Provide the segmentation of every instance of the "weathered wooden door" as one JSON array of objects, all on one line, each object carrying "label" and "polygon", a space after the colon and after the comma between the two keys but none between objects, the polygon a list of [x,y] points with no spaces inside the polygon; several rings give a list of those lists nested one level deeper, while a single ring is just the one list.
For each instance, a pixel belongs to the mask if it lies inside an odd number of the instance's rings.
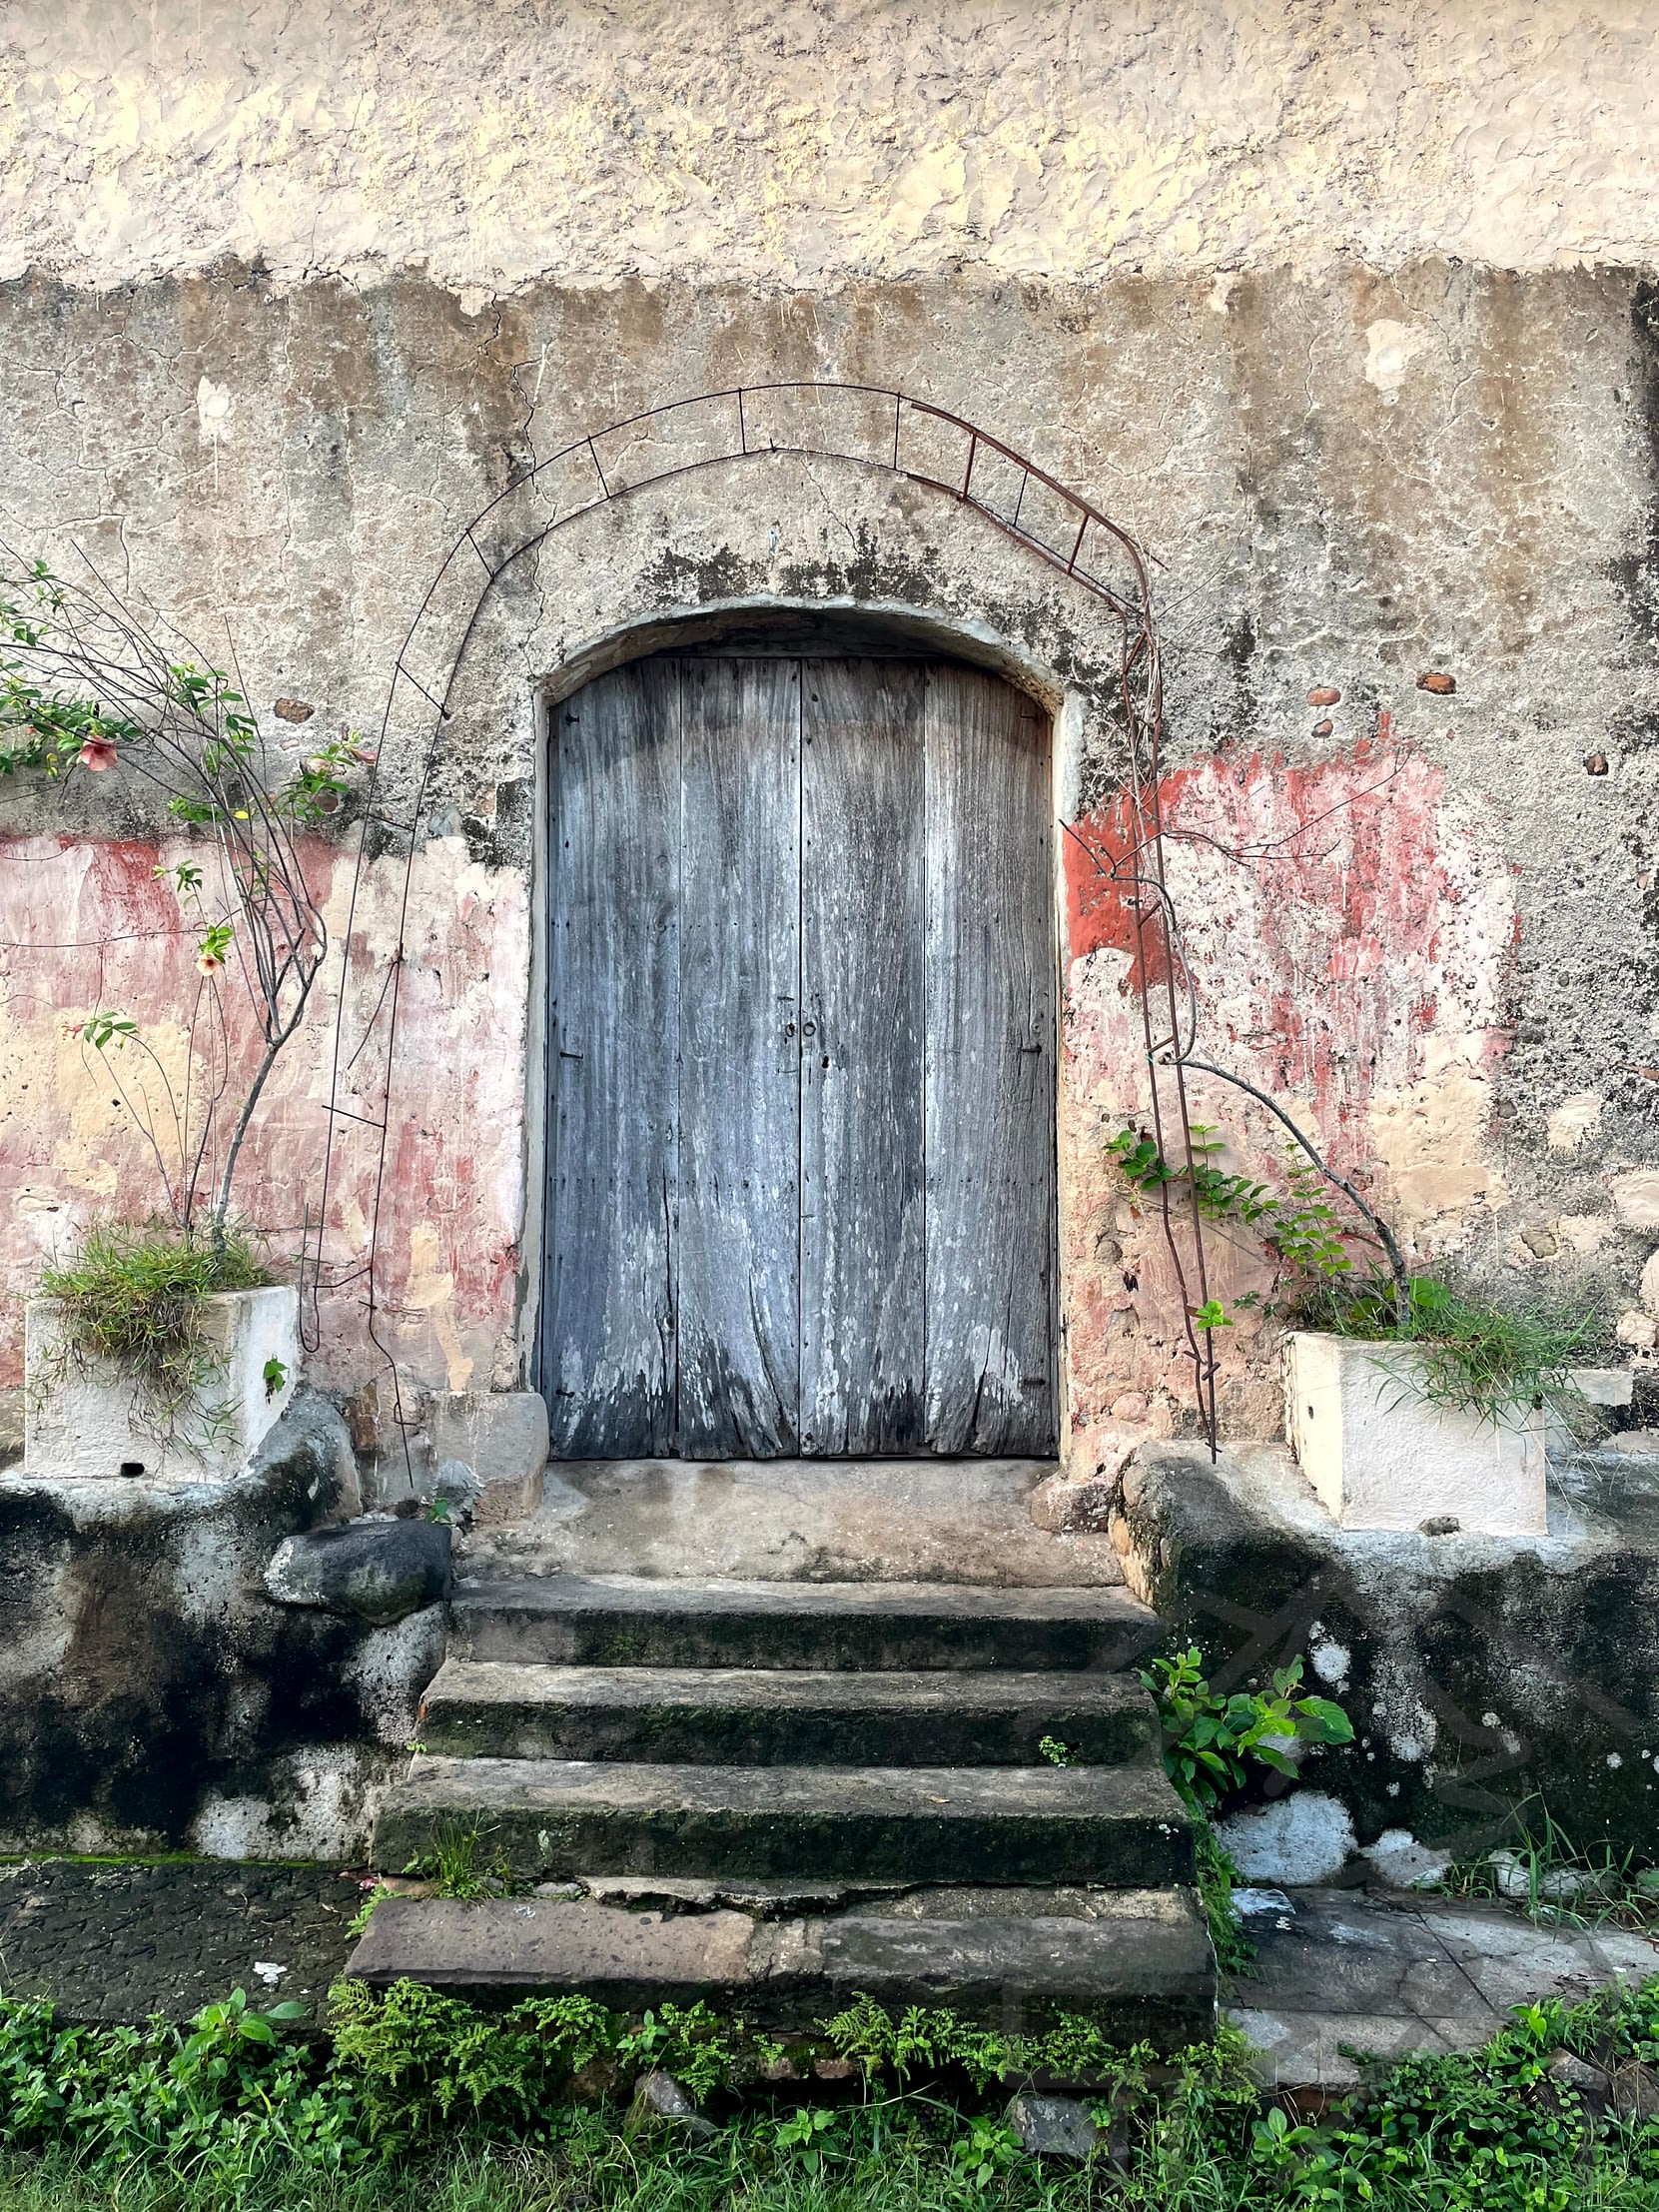
[{"label": "weathered wooden door", "polygon": [[1056,1442],[1055,1025],[1047,720],[998,677],[949,662],[780,655],[654,656],[600,678],[557,709],[551,749],[549,1101],[540,1366],[556,1457],[1049,1454]]}]

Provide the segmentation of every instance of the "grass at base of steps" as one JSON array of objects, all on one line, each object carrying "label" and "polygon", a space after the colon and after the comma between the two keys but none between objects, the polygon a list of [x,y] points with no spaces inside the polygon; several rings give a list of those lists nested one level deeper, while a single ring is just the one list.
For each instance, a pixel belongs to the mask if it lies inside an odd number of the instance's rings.
[{"label": "grass at base of steps", "polygon": [[1087,2169],[1022,2157],[1001,2115],[1002,2090],[957,2104],[932,2084],[897,2094],[853,2079],[807,2087],[807,2103],[715,2100],[726,2119],[698,2143],[681,2134],[630,2129],[624,2108],[543,2104],[514,2145],[468,2138],[458,2109],[436,2154],[374,2162],[346,2174],[295,2170],[201,2184],[140,2149],[95,2173],[70,2171],[51,2147],[37,2160],[0,2157],[0,2206],[16,2212],[725,2212],[737,2200],[747,2212],[953,2212],[994,2205],[1015,2212],[1267,2212],[1276,2207],[1368,2206],[1375,2212],[1659,2212],[1659,1982],[1569,2009],[1554,2001],[1526,2007],[1478,2054],[1408,2060],[1378,2075],[1347,2105],[1305,2118],[1292,2100],[1262,2099],[1246,2077],[1237,2036],[1156,2068],[1127,2053],[1113,2098],[1095,2107],[1106,2138]]},{"label": "grass at base of steps", "polygon": [[1168,2125],[1157,2139],[1138,2147],[1127,2172],[1098,2159],[1088,2169],[1016,2157],[998,2125],[957,2122],[954,2142],[896,2123],[880,2145],[850,2155],[831,2137],[812,2172],[800,2152],[779,2162],[734,2128],[702,2147],[662,2139],[626,2141],[594,2114],[583,2114],[564,2141],[540,2151],[464,2146],[443,2157],[346,2178],[299,2176],[261,2186],[189,2185],[141,2170],[97,2179],[50,2163],[0,2160],[0,2200],[9,2212],[728,2212],[735,2200],[747,2212],[1281,2212],[1286,2207],[1366,2205],[1368,2212],[1652,2212],[1659,2204],[1659,2128],[1619,2126],[1603,2133],[1577,2162],[1521,2155],[1497,2169],[1453,2138],[1456,2114],[1447,2110],[1447,2141],[1392,2185],[1383,2179],[1370,2196],[1329,2192],[1211,2138],[1202,2115]]}]

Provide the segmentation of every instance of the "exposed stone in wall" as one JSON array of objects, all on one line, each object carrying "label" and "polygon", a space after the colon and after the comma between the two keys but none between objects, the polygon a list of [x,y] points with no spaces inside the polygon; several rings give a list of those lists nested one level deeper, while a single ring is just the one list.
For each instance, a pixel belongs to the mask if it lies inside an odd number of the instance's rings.
[{"label": "exposed stone in wall", "polygon": [[[915,279],[970,262],[1016,279],[1327,265],[1343,256],[1388,269],[1434,253],[1525,269],[1654,260],[1659,248],[1651,175],[1659,150],[1652,13],[1634,0],[1494,0],[1487,6],[1321,0],[1295,9],[1210,0],[1048,7],[989,0],[929,9],[882,0],[776,0],[745,10],[668,0],[622,9],[513,0],[191,0],[135,9],[114,0],[11,0],[0,28],[0,274],[38,264],[94,286],[203,266],[228,251],[266,264],[281,281],[421,265],[472,303],[545,274],[573,283],[692,275],[788,288],[852,275]],[[1371,371],[1384,395],[1420,333],[1378,343]],[[234,436],[233,386],[204,398],[204,428]]]}]

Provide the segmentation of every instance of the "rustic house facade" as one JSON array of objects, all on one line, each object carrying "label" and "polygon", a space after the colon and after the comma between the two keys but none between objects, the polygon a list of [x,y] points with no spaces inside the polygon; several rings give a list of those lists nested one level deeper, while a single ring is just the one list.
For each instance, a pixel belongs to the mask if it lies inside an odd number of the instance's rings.
[{"label": "rustic house facade", "polygon": [[[1110,1588],[1128,1571],[1168,1621],[1238,1639],[1182,1582],[1183,1512],[1215,1482],[1203,1444],[1275,1445],[1284,1425],[1272,1259],[1240,1222],[1201,1223],[1122,1171],[1126,1130],[1283,1190],[1287,1116],[1425,1267],[1505,1298],[1593,1313],[1594,1358],[1639,1370],[1659,1339],[1652,771],[1659,704],[1659,353],[1652,10],[1641,6],[1061,8],[976,4],[927,17],[887,1],[614,11],[521,4],[54,9],[19,0],[0,33],[10,112],[0,128],[0,501],[8,543],[155,611],[234,665],[279,761],[346,738],[366,757],[303,848],[331,959],[252,1125],[240,1204],[300,1282],[306,1382],[346,1413],[371,1507],[436,1483],[457,1400],[544,1400],[554,1465],[650,1466],[682,1529],[649,1572],[752,1572]],[[4,785],[0,1126],[5,1387],[22,1390],[22,1306],[39,1269],[96,1216],[144,1217],[154,1179],[145,1131],[84,1024],[118,1008],[185,1089],[199,943],[165,874],[200,841],[117,772]],[[218,1705],[179,1724],[216,1746],[191,1779],[132,1758],[128,1805],[94,1774],[116,1733],[100,1694],[28,1676],[86,1772],[13,1805],[20,1828],[342,1849],[361,1837],[443,1638],[418,1611],[366,1647],[267,1648],[255,1670],[315,1709],[244,1742]],[[1345,1842],[1433,1826],[1434,1767],[1510,1759],[1502,1637],[1478,1659],[1492,1744],[1456,1749],[1409,1657],[1451,1574],[1489,1574],[1500,1614],[1537,1551],[1342,1568],[1358,1627],[1338,1631],[1324,1536],[1275,1583],[1254,1523],[1196,1576],[1254,1621],[1316,1584],[1332,1673],[1369,1694],[1384,1765],[1344,1780]],[[994,1485],[1086,1485],[1141,1441],[1164,1471],[1102,1504],[1061,1497],[1040,1572],[1006,1533],[947,1562],[939,1529]],[[1593,1636],[1531,1705],[1552,1761],[1580,1736]],[[1614,1822],[1646,1818],[1640,1750],[1613,1725],[1593,1782]],[[772,1461],[789,1531],[697,1549],[734,1483],[760,1520]],[[802,1462],[858,1463],[862,1503],[825,1536]],[[951,1466],[897,1536],[873,1462]],[[1579,1593],[1571,1624],[1510,1609],[1505,1635],[1569,1647],[1602,1601]],[[673,1463],[746,1469],[685,1501]],[[1538,1585],[1554,1605],[1601,1538]]]}]

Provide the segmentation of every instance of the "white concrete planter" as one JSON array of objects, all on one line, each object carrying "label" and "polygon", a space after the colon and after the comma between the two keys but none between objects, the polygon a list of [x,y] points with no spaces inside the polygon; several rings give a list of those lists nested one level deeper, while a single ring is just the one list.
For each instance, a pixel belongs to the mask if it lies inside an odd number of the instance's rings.
[{"label": "white concrete planter", "polygon": [[1546,1533],[1546,1413],[1516,1408],[1494,1424],[1425,1403],[1410,1387],[1411,1348],[1297,1331],[1285,1343],[1286,1433],[1303,1473],[1333,1518],[1349,1528],[1416,1530],[1426,1521],[1453,1519],[1466,1531],[1513,1536]]},{"label": "white concrete planter", "polygon": [[[294,1394],[300,1363],[297,1291],[288,1285],[211,1295],[204,1303],[204,1334],[215,1368],[205,1394],[215,1417],[165,1440],[146,1427],[136,1408],[133,1380],[113,1363],[86,1359],[66,1347],[58,1308],[46,1301],[32,1301],[26,1315],[25,1474],[44,1480],[139,1478],[173,1484],[223,1481],[241,1473]],[[268,1360],[281,1360],[286,1380],[274,1389],[264,1380]]]}]

